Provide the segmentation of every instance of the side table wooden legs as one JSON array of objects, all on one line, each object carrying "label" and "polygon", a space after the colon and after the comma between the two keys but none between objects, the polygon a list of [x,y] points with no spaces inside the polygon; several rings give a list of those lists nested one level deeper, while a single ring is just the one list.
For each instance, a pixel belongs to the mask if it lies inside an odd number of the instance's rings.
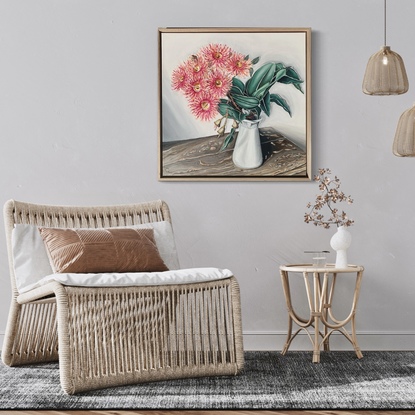
[{"label": "side table wooden legs", "polygon": [[[332,280],[328,300],[328,314],[322,318],[323,323],[327,327],[332,329],[327,335],[327,339],[332,332],[337,330],[345,336],[349,340],[353,347],[357,356],[359,359],[363,357],[363,355],[358,344],[357,339],[355,325],[356,308],[360,292],[360,288],[363,274],[363,270],[359,270],[356,274],[355,288],[352,303],[351,310],[348,317],[341,321],[336,319],[333,315],[331,308],[335,284],[337,276],[337,273],[333,273]],[[350,322],[351,328],[351,333],[348,333],[344,326]],[[325,280],[327,278],[325,274]]]},{"label": "side table wooden legs", "polygon": [[[351,343],[355,351],[356,355],[359,359],[363,357],[357,341],[355,326],[355,321],[356,309],[360,291],[361,282],[363,274],[363,267],[353,266],[340,270],[333,268],[314,268],[310,266],[293,265],[280,267],[280,272],[286,303],[288,314],[288,330],[286,342],[282,351],[283,355],[287,352],[293,340],[301,330],[305,330],[313,346],[313,357],[312,361],[315,363],[320,363],[320,351],[322,346],[325,351],[330,350],[329,342],[331,334],[335,331],[337,331],[344,335]],[[347,318],[343,320],[337,320],[333,314],[332,306],[335,284],[339,273],[352,273],[356,273],[355,288],[350,312]],[[299,316],[295,311],[292,304],[291,293],[289,281],[289,272],[294,272],[301,273],[303,277],[305,286],[310,314],[308,319]],[[294,322],[300,328],[293,334],[292,332]],[[350,321],[351,333],[348,332],[345,327]],[[310,332],[309,327],[313,327],[315,332]],[[323,331],[319,328],[322,324]]]}]

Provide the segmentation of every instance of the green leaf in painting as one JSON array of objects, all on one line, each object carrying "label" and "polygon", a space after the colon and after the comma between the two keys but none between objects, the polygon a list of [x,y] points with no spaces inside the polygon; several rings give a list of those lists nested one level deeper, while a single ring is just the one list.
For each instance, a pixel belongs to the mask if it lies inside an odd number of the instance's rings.
[{"label": "green leaf in painting", "polygon": [[236,94],[237,95],[243,95],[244,92],[237,87],[236,86],[232,86],[230,90],[230,94],[232,95]]},{"label": "green leaf in painting", "polygon": [[270,94],[270,102],[276,103],[278,105],[282,107],[285,111],[289,113],[290,116],[292,116],[290,107],[289,106],[286,100],[279,95],[277,94]]},{"label": "green leaf in painting", "polygon": [[291,67],[287,67],[286,70],[287,70],[286,75],[282,77],[279,81],[280,83],[289,84],[293,84],[296,88],[302,92],[301,84],[303,83],[295,69]]},{"label": "green leaf in painting", "polygon": [[287,67],[287,76],[298,82],[303,82],[300,78],[298,74],[294,68],[292,67]]},{"label": "green leaf in painting", "polygon": [[270,116],[271,109],[270,102],[270,96],[269,91],[263,98],[260,103],[260,108],[264,111],[267,116]]},{"label": "green leaf in painting", "polygon": [[287,69],[285,68],[281,68],[281,69],[277,71],[275,78],[275,82],[280,82],[280,79],[286,75],[287,71]]},{"label": "green leaf in painting", "polygon": [[255,91],[253,95],[254,97],[259,99],[260,100],[262,99],[264,95],[268,92],[271,86],[271,84],[269,83],[267,83]]},{"label": "green leaf in painting", "polygon": [[255,58],[251,61],[253,65],[257,64],[259,62],[260,58],[261,57],[257,57]]},{"label": "green leaf in painting", "polygon": [[276,72],[277,72],[282,69],[285,69],[286,68],[284,64],[280,62],[278,63],[276,63]]},{"label": "green leaf in painting", "polygon": [[249,96],[253,96],[253,95],[257,89],[261,88],[264,84],[271,83],[275,73],[276,64],[271,62],[266,64],[265,64],[257,70],[254,73],[250,79],[250,82],[246,84],[246,91]]},{"label": "green leaf in painting", "polygon": [[[250,115],[249,114],[246,118],[250,119],[260,119],[261,109],[260,105],[252,109]],[[252,118],[252,115],[254,115],[254,117]]]},{"label": "green leaf in painting", "polygon": [[303,91],[301,83],[294,83],[294,85],[293,83],[294,87],[304,94],[304,91]]},{"label": "green leaf in painting", "polygon": [[233,140],[235,135],[235,128],[231,128],[231,130],[224,140],[224,141],[220,150],[221,151],[225,150]]},{"label": "green leaf in painting", "polygon": [[243,82],[239,79],[237,77],[233,77],[232,80],[232,85],[238,88],[239,90],[244,91],[245,86]]},{"label": "green leaf in painting", "polygon": [[240,121],[242,119],[244,119],[244,115],[235,108],[228,102],[225,100],[221,100],[217,107],[218,111],[222,116],[226,116],[233,119]]},{"label": "green leaf in painting", "polygon": [[259,100],[256,98],[243,95],[238,95],[234,94],[232,97],[236,105],[240,107],[240,108],[247,109],[247,110],[252,109],[259,105]]}]

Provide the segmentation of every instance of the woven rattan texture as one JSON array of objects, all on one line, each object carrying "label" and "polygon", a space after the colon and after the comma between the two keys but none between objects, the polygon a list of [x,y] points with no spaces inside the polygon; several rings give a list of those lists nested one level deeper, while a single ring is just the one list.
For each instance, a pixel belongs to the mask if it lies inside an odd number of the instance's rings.
[{"label": "woven rattan texture", "polygon": [[123,226],[159,221],[171,220],[168,206],[161,201],[124,206],[96,207],[73,207],[37,205],[13,201],[8,201],[4,209],[13,296],[2,354],[3,363],[10,365],[59,360],[61,384],[64,391],[70,394],[82,391],[112,386],[166,379],[215,375],[237,374],[243,366],[243,353],[239,285],[234,277],[219,281],[172,286],[91,288],[79,287],[66,287],[54,282],[19,296],[15,286],[11,245],[11,233],[15,222],[47,227],[92,228]]}]

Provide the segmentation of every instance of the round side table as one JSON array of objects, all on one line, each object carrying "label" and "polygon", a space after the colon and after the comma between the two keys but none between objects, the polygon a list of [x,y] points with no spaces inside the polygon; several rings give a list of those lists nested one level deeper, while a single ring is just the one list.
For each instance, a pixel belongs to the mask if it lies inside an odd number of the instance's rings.
[{"label": "round side table", "polygon": [[[329,340],[332,333],[337,331],[344,335],[351,343],[355,351],[356,355],[359,359],[363,357],[356,338],[355,323],[356,306],[358,301],[364,268],[357,265],[350,265],[346,268],[337,268],[332,264],[317,267],[310,264],[291,264],[280,266],[280,271],[282,282],[288,313],[288,330],[287,339],[282,352],[283,355],[287,352],[292,341],[301,330],[305,330],[313,345],[313,357],[312,361],[315,363],[320,363],[320,350],[322,345],[325,351],[329,351]],[[350,312],[347,318],[343,320],[338,320],[333,316],[332,307],[332,303],[336,280],[339,274],[356,274],[354,294]],[[310,313],[308,318],[300,317],[294,310],[292,305],[289,278],[290,274],[302,276],[304,280]],[[300,328],[292,335],[293,322]],[[351,333],[348,332],[345,327],[350,321],[351,327]],[[314,333],[310,333],[309,327],[314,327]],[[325,330],[320,331],[320,322]]]}]

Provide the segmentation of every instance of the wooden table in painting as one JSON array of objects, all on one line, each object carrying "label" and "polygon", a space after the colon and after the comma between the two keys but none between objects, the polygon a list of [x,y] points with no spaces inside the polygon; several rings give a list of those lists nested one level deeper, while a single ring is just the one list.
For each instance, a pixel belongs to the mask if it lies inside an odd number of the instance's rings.
[{"label": "wooden table in painting", "polygon": [[189,140],[177,141],[169,143],[163,143],[162,149],[163,165],[162,173],[164,177],[194,176],[199,178],[217,176],[226,178],[240,176],[263,177],[305,177],[307,164],[306,152],[289,140],[271,128],[260,128],[260,134],[264,163],[258,168],[250,170],[244,170],[236,167],[232,161],[233,144],[223,151],[221,149],[224,137],[212,136]]},{"label": "wooden table in painting", "polygon": [[[351,343],[359,360],[363,356],[357,342],[355,327],[355,320],[356,308],[359,296],[364,267],[350,264],[347,268],[335,268],[334,265],[329,265],[318,267],[308,264],[302,264],[300,265],[285,265],[280,267],[280,271],[282,282],[289,318],[287,339],[284,347],[282,351],[283,356],[287,351],[292,341],[301,330],[305,330],[313,345],[313,363],[320,363],[320,350],[322,345],[326,351],[329,350],[329,340],[332,333],[337,331],[344,335]],[[350,312],[347,318],[340,320],[336,319],[333,315],[332,304],[336,280],[339,274],[356,274],[353,299]],[[289,278],[290,274],[302,276],[304,280],[310,313],[308,318],[300,317],[294,310],[291,297]],[[293,335],[292,330],[293,322],[300,327]],[[350,321],[351,333],[348,332],[345,327]],[[314,327],[314,333],[310,333],[308,327]],[[320,329],[320,322],[324,327],[324,333]]]}]

